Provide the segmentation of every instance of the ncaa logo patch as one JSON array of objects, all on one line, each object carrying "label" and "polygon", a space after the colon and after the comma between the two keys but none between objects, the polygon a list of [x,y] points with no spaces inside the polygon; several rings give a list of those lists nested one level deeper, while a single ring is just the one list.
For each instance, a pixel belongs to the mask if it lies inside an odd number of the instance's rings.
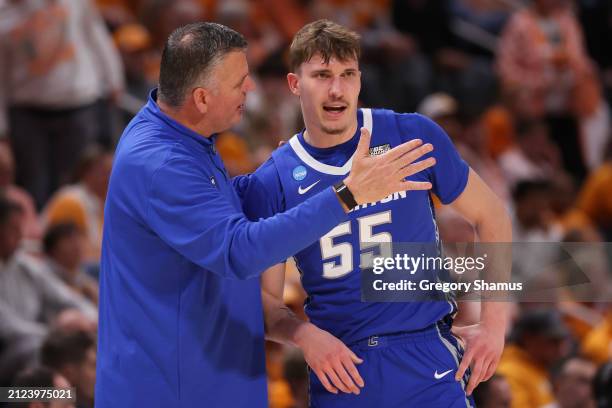
[{"label": "ncaa logo patch", "polygon": [[299,165],[293,169],[292,175],[294,179],[294,180],[299,181],[304,180],[307,174],[307,171],[305,167],[301,165]]}]

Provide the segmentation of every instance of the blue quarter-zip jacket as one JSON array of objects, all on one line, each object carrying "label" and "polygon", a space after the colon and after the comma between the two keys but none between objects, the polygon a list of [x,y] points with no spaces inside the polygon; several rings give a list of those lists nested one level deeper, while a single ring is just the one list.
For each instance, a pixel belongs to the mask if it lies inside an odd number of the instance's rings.
[{"label": "blue quarter-zip jacket", "polygon": [[[240,200],[214,147],[214,137],[204,137],[179,124],[159,110],[154,90],[148,102],[126,128],[117,149],[106,201],[100,284],[99,336],[97,362],[96,408],[138,407],[189,408],[195,407],[250,408],[267,407],[263,317],[258,276],[267,268],[284,260],[312,243],[347,218],[331,187],[291,210],[257,222],[250,222],[242,212]],[[239,182],[248,183],[248,177]]]}]

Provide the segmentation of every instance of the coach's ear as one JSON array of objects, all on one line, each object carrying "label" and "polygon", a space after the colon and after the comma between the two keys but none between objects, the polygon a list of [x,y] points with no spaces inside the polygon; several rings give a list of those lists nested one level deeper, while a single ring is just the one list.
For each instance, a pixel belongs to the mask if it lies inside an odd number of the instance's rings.
[{"label": "coach's ear", "polygon": [[293,73],[288,73],[287,76],[288,85],[290,90],[294,95],[299,96],[300,96],[299,85],[299,79],[297,75]]},{"label": "coach's ear", "polygon": [[210,103],[210,98],[209,91],[204,88],[198,87],[192,90],[192,96],[196,109],[202,114],[204,114],[207,112],[209,103]]}]

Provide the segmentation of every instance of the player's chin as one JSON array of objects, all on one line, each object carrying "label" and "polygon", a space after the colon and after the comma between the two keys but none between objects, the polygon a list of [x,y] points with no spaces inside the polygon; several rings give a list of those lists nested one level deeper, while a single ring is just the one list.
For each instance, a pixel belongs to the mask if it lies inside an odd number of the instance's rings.
[{"label": "player's chin", "polygon": [[341,125],[336,123],[323,123],[322,129],[326,134],[335,135],[344,133],[348,127],[348,126]]}]

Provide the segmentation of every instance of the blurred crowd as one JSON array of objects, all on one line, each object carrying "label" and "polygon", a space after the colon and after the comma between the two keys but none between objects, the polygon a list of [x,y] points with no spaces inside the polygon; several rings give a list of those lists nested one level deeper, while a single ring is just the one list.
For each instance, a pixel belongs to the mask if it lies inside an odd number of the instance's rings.
[{"label": "blurred crowd", "polygon": [[[163,42],[177,26],[200,20],[215,21],[236,29],[247,37],[249,65],[258,89],[248,96],[243,122],[218,137],[217,146],[231,175],[253,171],[280,144],[302,128],[300,105],[287,89],[285,55],[293,34],[307,22],[325,17],[358,31],[363,43],[361,105],[425,114],[439,123],[453,140],[461,154],[502,199],[513,216],[515,242],[587,242],[594,246],[612,241],[612,153],[610,107],[612,97],[612,3],[608,0],[179,0],[0,0],[0,386],[17,385],[75,386],[77,393],[76,407],[93,408],[99,267],[104,201],[116,143],[122,130],[156,86]],[[591,265],[601,291],[588,299],[565,296],[545,302],[513,302],[507,344],[496,376],[476,389],[478,407],[612,407],[612,268],[609,254]],[[271,408],[307,407],[307,372],[300,351],[271,343],[266,344]],[[450,210],[438,204],[437,216],[444,242],[474,241],[474,229]],[[286,303],[302,317],[304,295],[294,268],[285,285]],[[477,304],[465,302],[457,322],[465,325],[477,320]]]}]

